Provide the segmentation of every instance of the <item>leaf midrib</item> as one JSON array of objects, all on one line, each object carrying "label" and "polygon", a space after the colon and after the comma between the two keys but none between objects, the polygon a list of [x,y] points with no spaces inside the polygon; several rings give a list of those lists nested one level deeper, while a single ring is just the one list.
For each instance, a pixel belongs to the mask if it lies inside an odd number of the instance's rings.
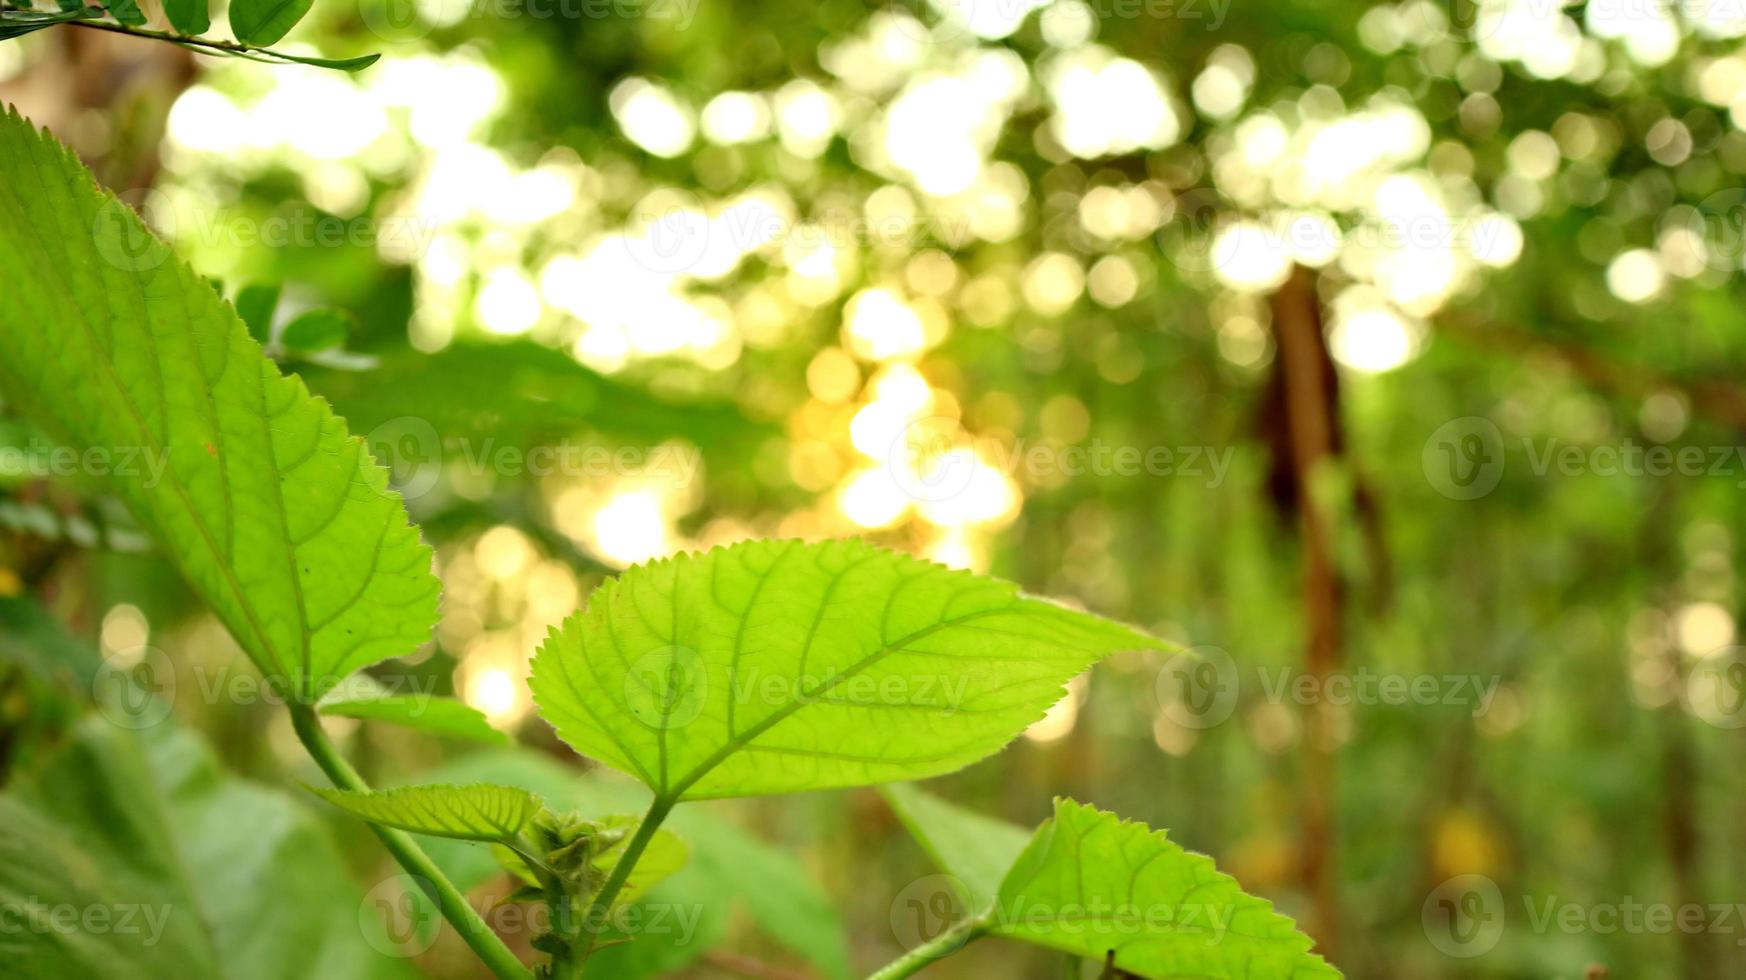
[{"label": "leaf midrib", "polygon": [[889,654],[908,644],[944,629],[972,621],[981,617],[1009,611],[1015,603],[999,607],[981,610],[952,619],[941,621],[885,644],[829,679],[821,682],[811,690],[800,693],[788,703],[726,742],[659,797],[670,805],[683,798],[685,791],[734,754],[740,751],[758,737],[792,715],[822,694],[827,693],[845,680],[869,668]]}]

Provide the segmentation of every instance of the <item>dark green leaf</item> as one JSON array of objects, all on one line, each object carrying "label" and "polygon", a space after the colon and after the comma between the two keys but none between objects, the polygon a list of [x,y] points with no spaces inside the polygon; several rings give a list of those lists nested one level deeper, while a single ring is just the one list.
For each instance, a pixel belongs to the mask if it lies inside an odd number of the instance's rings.
[{"label": "dark green leaf", "polygon": [[121,23],[132,26],[142,26],[147,22],[147,18],[135,0],[104,0],[106,8]]},{"label": "dark green leaf", "polygon": [[277,43],[312,7],[312,0],[234,0],[229,10],[229,20],[233,33],[239,41],[257,47]]},{"label": "dark green leaf", "polygon": [[207,0],[163,0],[164,11],[174,28],[180,33],[192,36],[203,35],[210,27],[210,15]]},{"label": "dark green leaf", "polygon": [[263,346],[271,339],[272,320],[281,294],[281,285],[275,282],[249,283],[238,292],[234,304],[238,314],[246,325],[251,336]]},{"label": "dark green leaf", "polygon": [[302,313],[287,325],[280,336],[280,342],[284,348],[295,353],[308,354],[328,350],[343,344],[350,330],[350,318],[342,312],[329,309],[316,309]]}]

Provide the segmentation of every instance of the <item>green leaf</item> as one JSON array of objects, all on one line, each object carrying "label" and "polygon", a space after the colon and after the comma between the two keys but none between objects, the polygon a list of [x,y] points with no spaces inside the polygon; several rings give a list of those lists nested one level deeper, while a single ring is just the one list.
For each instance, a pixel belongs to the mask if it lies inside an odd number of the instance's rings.
[{"label": "green leaf", "polygon": [[512,841],[542,808],[541,800],[524,790],[493,784],[466,785],[423,785],[372,791],[356,791],[311,787],[311,791],[335,806],[369,822],[433,836],[480,841]]},{"label": "green leaf", "polygon": [[1184,850],[1157,830],[1069,800],[1057,799],[1054,818],[1044,823],[1001,885],[986,932],[1102,961],[1114,949],[1114,967],[1139,976],[1167,980],[1189,977],[1222,980],[1339,978],[1340,973],[1311,951],[1312,941],[1263,899],[1245,893],[1232,878],[1216,870],[1211,858]]},{"label": "green leaf", "polygon": [[280,337],[280,342],[287,350],[302,354],[314,353],[337,347],[344,342],[351,328],[349,316],[339,311],[327,309],[317,309],[302,313],[286,326]]},{"label": "green leaf", "polygon": [[280,40],[311,8],[313,0],[233,0],[229,12],[229,22],[234,36],[240,41],[253,46],[270,45]]},{"label": "green leaf", "polygon": [[1015,586],[886,551],[856,539],[810,544],[792,541],[750,542],[634,568],[594,592],[588,607],[551,633],[533,661],[531,683],[540,713],[575,750],[637,776],[667,800],[782,793],[925,777],[955,770],[999,750],[1062,696],[1064,683],[1109,652],[1159,648],[1160,642],[1128,627],[1022,594]]},{"label": "green leaf", "polygon": [[264,345],[270,341],[273,317],[278,304],[282,286],[278,283],[252,283],[243,287],[238,293],[234,304],[238,314],[245,324],[250,334],[258,344]]},{"label": "green leaf", "polygon": [[882,794],[908,830],[938,867],[954,877],[959,898],[967,909],[978,911],[992,906],[1002,882],[1033,836],[1025,828],[957,806],[909,784],[891,784],[881,787]]},{"label": "green leaf", "polygon": [[162,0],[165,13],[175,30],[184,35],[197,36],[206,33],[210,26],[210,16],[207,0]]},{"label": "green leaf", "polygon": [[123,24],[134,26],[142,26],[147,22],[147,18],[140,8],[135,0],[104,0],[105,7],[116,20]]},{"label": "green leaf", "polygon": [[166,723],[135,731],[116,729],[92,715],[39,771],[15,779],[0,804],[0,909],[71,909],[103,918],[44,928],[0,930],[0,972],[7,976],[125,980],[172,976],[194,980],[303,980],[315,973],[333,980],[408,980],[415,975],[406,963],[368,946],[358,927],[364,898],[322,822],[282,792],[239,780],[221,770],[208,747],[195,736]]},{"label": "green leaf", "polygon": [[204,34],[209,30],[211,22],[207,0],[164,0],[164,10],[173,27],[180,33],[190,36],[198,36]]},{"label": "green leaf", "polygon": [[70,8],[63,5],[63,9],[57,12],[42,12],[30,10],[18,10],[8,9],[0,10],[0,41],[16,38],[53,25],[77,19],[85,15],[82,6],[75,5]]},{"label": "green leaf", "polygon": [[[629,439],[659,441],[680,436],[707,449],[719,448],[737,454],[776,430],[750,419],[732,403],[716,401],[669,401],[635,386],[590,370],[564,352],[523,340],[491,343],[459,342],[433,355],[411,350],[386,351],[375,369],[361,372],[305,370],[311,388],[329,399],[362,431],[414,418],[444,439],[470,438],[493,447],[507,445],[525,448],[570,437],[584,427]],[[428,234],[428,230],[408,225],[405,234]]]},{"label": "green leaf", "polygon": [[281,61],[349,72],[354,72],[370,66],[377,62],[381,56],[378,52],[349,58],[335,59],[288,54],[281,51],[263,50],[259,52]]},{"label": "green leaf", "polygon": [[398,695],[375,692],[348,692],[343,686],[317,704],[319,714],[381,721],[429,733],[493,744],[507,744],[511,741],[506,734],[492,727],[481,712],[453,698],[430,695]]},{"label": "green leaf", "polygon": [[71,153],[8,110],[0,127],[0,266],[31,270],[0,289],[0,391],[21,412],[77,448],[102,447],[163,463],[114,480],[122,496],[263,673],[302,702],[313,702],[337,680],[370,663],[410,652],[427,640],[436,616],[438,584],[431,572],[431,555],[361,441],[296,379],[281,376],[225,302],[147,230],[132,210],[100,190]]}]

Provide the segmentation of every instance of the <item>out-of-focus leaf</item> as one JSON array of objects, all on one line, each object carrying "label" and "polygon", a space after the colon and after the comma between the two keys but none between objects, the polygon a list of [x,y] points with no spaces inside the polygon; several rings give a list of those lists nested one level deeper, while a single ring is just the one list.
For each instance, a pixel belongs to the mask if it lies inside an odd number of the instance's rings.
[{"label": "out-of-focus leaf", "polygon": [[522,789],[492,784],[422,785],[372,791],[356,791],[311,787],[311,791],[333,805],[368,822],[434,836],[477,841],[512,841],[543,806],[538,798]]},{"label": "out-of-focus leaf", "polygon": [[238,292],[234,304],[238,314],[257,343],[264,345],[271,339],[272,322],[281,294],[281,285],[275,282],[247,284]]},{"label": "out-of-focus leaf", "polygon": [[344,980],[411,980],[408,964],[368,947],[357,926],[361,896],[320,821],[284,794],[229,777],[195,736],[166,723],[128,732],[93,716],[40,772],[15,782],[0,806],[0,905],[10,909],[77,909],[77,920],[42,919],[45,929],[0,930],[0,961],[7,976],[129,980],[145,977],[300,979],[314,976]]},{"label": "out-of-focus leaf", "polygon": [[308,354],[332,349],[344,343],[350,329],[349,318],[343,312],[327,309],[317,309],[304,312],[287,324],[279,339],[284,348],[295,353]]},{"label": "out-of-focus leaf", "polygon": [[757,795],[869,784],[948,773],[997,752],[1063,696],[1066,682],[1111,652],[1162,648],[1161,642],[1127,626],[1025,595],[1010,583],[954,570],[851,539],[818,543],[755,541],[635,567],[594,592],[587,607],[551,634],[534,659],[530,683],[540,715],[577,751],[639,777],[665,800]]},{"label": "out-of-focus leaf", "polygon": [[683,437],[702,446],[747,444],[771,431],[726,402],[671,402],[588,369],[564,353],[527,341],[456,344],[434,355],[410,351],[383,352],[379,368],[366,372],[301,371],[313,391],[328,398],[359,431],[368,431],[396,420],[416,419],[442,441],[466,438],[525,449],[587,429],[625,438],[656,440]]},{"label": "out-of-focus leaf", "polygon": [[101,662],[93,649],[67,633],[61,624],[29,598],[0,597],[0,661],[9,662],[21,667],[34,676],[82,692],[90,692]]},{"label": "out-of-focus leaf", "polygon": [[16,38],[50,26],[76,19],[84,15],[83,8],[76,5],[69,8],[64,5],[59,12],[42,12],[27,10],[0,9],[0,41]]},{"label": "out-of-focus leaf", "polygon": [[132,26],[142,26],[147,22],[147,18],[135,0],[104,0],[105,7],[116,20],[124,24]]},{"label": "out-of-focus leaf", "polygon": [[1033,835],[1025,828],[957,806],[909,784],[890,784],[880,788],[883,795],[909,831],[937,866],[955,878],[960,888],[959,898],[969,910],[989,908],[1002,882]]},{"label": "out-of-focus leaf", "polygon": [[371,687],[361,688],[347,681],[317,704],[320,714],[381,721],[425,732],[492,744],[507,744],[511,741],[506,734],[492,727],[481,712],[454,698],[423,694],[390,694],[378,683],[371,681]]},{"label": "out-of-focus leaf", "polygon": [[280,40],[311,8],[313,0],[233,0],[229,10],[229,21],[233,33],[239,41],[254,46],[270,45]]},{"label": "out-of-focus leaf", "polygon": [[9,110],[0,119],[0,153],[12,178],[0,183],[0,264],[34,269],[0,289],[0,387],[11,404],[76,447],[131,447],[168,461],[160,480],[141,468],[113,482],[261,671],[295,697],[313,699],[339,678],[381,659],[410,652],[426,640],[436,617],[438,585],[431,571],[432,556],[362,443],[298,380],[280,376],[227,303],[154,237],[130,208],[95,187],[92,176],[67,149]]}]

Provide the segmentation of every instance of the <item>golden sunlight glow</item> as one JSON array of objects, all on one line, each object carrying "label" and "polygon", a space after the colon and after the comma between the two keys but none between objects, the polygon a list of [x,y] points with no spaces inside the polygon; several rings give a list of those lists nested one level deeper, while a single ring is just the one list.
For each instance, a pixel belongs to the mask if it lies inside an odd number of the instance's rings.
[{"label": "golden sunlight glow", "polygon": [[889,469],[883,465],[860,470],[848,478],[838,490],[837,503],[844,516],[862,528],[875,529],[893,526],[909,511],[910,500],[893,478]]},{"label": "golden sunlight glow", "polygon": [[1383,304],[1360,299],[1355,302],[1335,303],[1334,318],[1329,337],[1330,352],[1341,365],[1365,373],[1380,373],[1400,367],[1417,356],[1422,329]]},{"label": "golden sunlight glow", "polygon": [[623,567],[662,557],[672,550],[667,521],[659,494],[651,489],[625,491],[609,499],[595,514],[592,522],[593,538],[596,546],[605,558]]},{"label": "golden sunlight glow", "polygon": [[613,114],[627,138],[652,154],[663,157],[675,157],[689,148],[695,135],[695,128],[689,111],[664,87],[640,78],[631,77],[620,82],[611,92],[609,103]]},{"label": "golden sunlight glow", "polygon": [[918,313],[892,291],[882,288],[872,288],[862,291],[851,298],[845,308],[845,338],[851,351],[866,360],[887,361],[915,357],[927,347],[927,332]]},{"label": "golden sunlight glow", "polygon": [[1267,227],[1251,221],[1237,221],[1218,231],[1212,246],[1213,271],[1221,282],[1236,289],[1255,292],[1271,291],[1285,281],[1291,270],[1291,255],[1282,239]]},{"label": "golden sunlight glow", "polygon": [[1088,691],[1087,675],[1081,674],[1068,683],[1066,694],[1049,709],[1043,717],[1029,727],[1024,733],[1026,738],[1044,744],[1060,740],[1070,734],[1076,726],[1080,705]]},{"label": "golden sunlight glow", "polygon": [[482,669],[469,671],[462,695],[467,704],[483,713],[492,724],[499,725],[519,720],[526,712],[519,680],[507,670],[500,667],[487,667]]},{"label": "golden sunlight glow", "polygon": [[1119,56],[1097,45],[1088,45],[1057,55],[1044,70],[1044,82],[1056,109],[1051,121],[1053,135],[1066,150],[1079,158],[1092,158],[1144,149],[1159,149],[1176,141],[1183,127],[1159,80],[1142,64]]},{"label": "golden sunlight glow", "polygon": [[1647,249],[1633,249],[1622,253],[1613,259],[1606,271],[1606,280],[1609,290],[1620,299],[1632,303],[1644,303],[1660,295],[1665,285],[1666,276],[1657,254]]},{"label": "golden sunlight glow", "polygon": [[100,629],[100,645],[105,654],[110,654],[134,650],[144,646],[150,638],[150,627],[145,614],[136,606],[122,602],[110,608],[103,617]]}]

